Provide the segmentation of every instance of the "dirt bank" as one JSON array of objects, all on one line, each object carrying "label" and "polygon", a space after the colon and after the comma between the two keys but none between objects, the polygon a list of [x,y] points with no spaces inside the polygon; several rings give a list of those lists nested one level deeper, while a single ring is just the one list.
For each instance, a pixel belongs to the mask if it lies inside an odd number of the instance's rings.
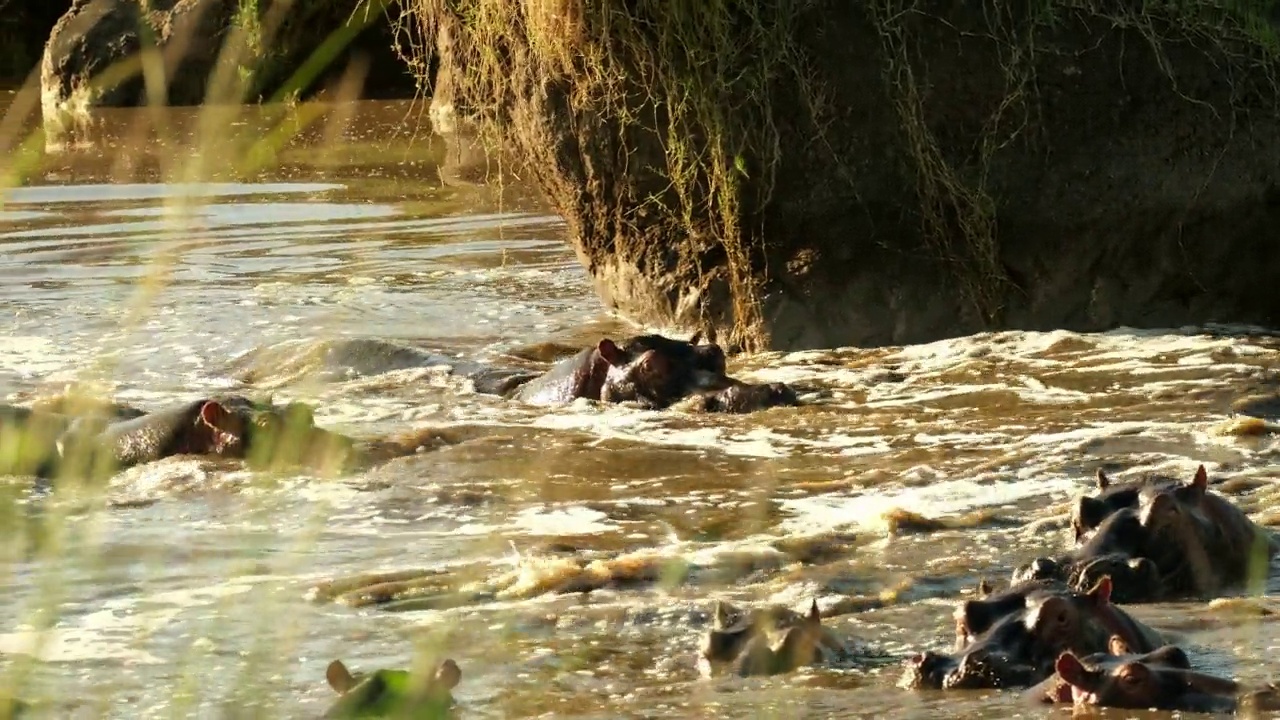
[{"label": "dirt bank", "polygon": [[1048,0],[1014,3],[794,0],[742,3],[474,0],[460,13],[452,0],[413,0],[420,50],[441,57],[435,117],[465,116],[488,140],[512,145],[570,226],[572,240],[605,302],[639,321],[693,328],[713,326],[745,347],[791,348],[918,342],[991,328],[1095,329],[1219,322],[1280,323],[1280,260],[1270,234],[1280,221],[1280,124],[1277,120],[1276,35],[1269,16],[1221,12],[1206,3],[1133,3]]}]

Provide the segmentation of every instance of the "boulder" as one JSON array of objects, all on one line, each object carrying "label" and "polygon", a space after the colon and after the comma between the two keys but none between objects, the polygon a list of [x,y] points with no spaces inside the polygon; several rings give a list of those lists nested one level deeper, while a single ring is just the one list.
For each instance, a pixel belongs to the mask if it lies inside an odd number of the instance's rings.
[{"label": "boulder", "polygon": [[1274,20],[1209,2],[1042,0],[1023,2],[924,0],[768,0],[756,3],[709,3],[696,0],[475,0],[465,6],[442,0],[405,0],[440,67],[431,116],[455,125],[463,118],[494,147],[510,147],[567,223],[571,242],[607,305],[642,323],[676,330],[714,329],[738,348],[783,349],[923,342],[993,329],[1097,330],[1222,322],[1274,325],[1280,320],[1280,258],[1269,231],[1280,226],[1280,124]]},{"label": "boulder", "polygon": [[92,123],[92,107],[132,107],[156,100],[168,105],[197,105],[210,100],[221,103],[260,100],[308,91],[340,76],[354,60],[366,73],[361,96],[400,97],[413,95],[417,81],[400,60],[395,46],[396,34],[383,0],[301,2],[297,0],[75,0],[50,32],[41,64],[42,113],[47,136],[56,141],[86,130]]}]

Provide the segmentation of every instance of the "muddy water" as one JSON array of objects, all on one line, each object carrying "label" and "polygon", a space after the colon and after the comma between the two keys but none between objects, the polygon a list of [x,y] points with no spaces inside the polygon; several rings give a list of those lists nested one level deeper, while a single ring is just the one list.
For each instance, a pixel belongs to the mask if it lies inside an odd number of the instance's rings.
[{"label": "muddy water", "polygon": [[[1280,339],[1238,328],[1187,328],[1156,332],[986,334],[915,347],[772,354],[731,360],[731,371],[749,379],[795,382],[810,404],[741,418],[574,405],[545,411],[484,398],[437,370],[399,370],[354,377],[268,372],[257,390],[316,404],[318,423],[363,437],[432,426],[452,442],[355,477],[266,474],[179,458],[120,474],[101,501],[42,495],[11,479],[0,582],[0,673],[25,696],[49,700],[49,717],[316,717],[332,698],[322,674],[334,656],[357,668],[409,665],[417,650],[447,653],[464,669],[456,694],[461,717],[1035,717],[1047,715],[999,692],[919,693],[896,689],[901,659],[917,649],[946,649],[952,603],[984,577],[1004,579],[1014,565],[1065,543],[1060,514],[1101,465],[1120,477],[1152,468],[1188,475],[1203,461],[1213,476],[1237,479],[1238,499],[1265,521],[1274,518],[1273,438],[1242,438],[1218,429],[1238,396],[1271,389]],[[418,135],[412,107],[373,103],[320,120],[258,168],[230,162],[281,120],[275,110],[222,123],[224,142],[197,182],[184,182],[201,120],[193,113],[106,115],[101,142],[44,159],[0,205],[0,392],[10,401],[84,382],[144,408],[237,386],[235,358],[262,347],[300,353],[322,338],[382,338],[462,356],[535,366],[547,343],[578,345],[634,329],[601,310],[556,218],[524,192],[495,193],[440,178],[440,149]],[[699,679],[692,654],[714,599],[799,606],[813,599],[849,610],[826,621],[850,642],[847,663],[766,680]],[[1200,664],[1256,682],[1274,677],[1280,634],[1272,617],[1185,604],[1137,607],[1135,613],[1183,642]],[[307,594],[319,582],[366,572],[417,568],[488,589],[463,606],[394,611],[318,601]],[[582,578],[569,559],[615,558],[623,552],[685,570],[586,594],[560,592]],[[894,520],[902,510],[944,521],[932,527]]]}]

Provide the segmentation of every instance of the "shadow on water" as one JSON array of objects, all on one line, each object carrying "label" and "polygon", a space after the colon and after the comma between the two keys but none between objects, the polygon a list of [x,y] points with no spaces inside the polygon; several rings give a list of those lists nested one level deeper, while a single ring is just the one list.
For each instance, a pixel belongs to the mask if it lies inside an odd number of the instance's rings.
[{"label": "shadow on water", "polygon": [[[124,472],[106,489],[111,508],[30,494],[18,480],[0,482],[29,523],[0,529],[7,550],[0,578],[0,673],[39,657],[28,691],[59,698],[51,717],[128,717],[215,716],[229,704],[254,706],[270,717],[314,717],[332,697],[322,678],[334,656],[357,668],[408,665],[417,646],[433,642],[458,661],[465,676],[455,693],[466,717],[1027,717],[1044,715],[1001,693],[912,694],[895,688],[899,661],[913,650],[945,648],[954,597],[1061,543],[1059,516],[1098,465],[1184,473],[1204,461],[1217,473],[1259,480],[1240,499],[1259,512],[1277,497],[1268,475],[1276,440],[1217,432],[1239,395],[1274,390],[1275,337],[1210,328],[1138,333],[991,333],[913,347],[770,354],[731,360],[732,373],[805,386],[808,406],[733,418],[595,407],[530,408],[479,396],[441,374],[412,368],[352,378],[279,380],[276,398],[313,402],[318,423],[362,436],[423,427],[458,433],[459,441],[350,478],[257,473],[214,463],[179,458]],[[195,110],[103,111],[99,144],[53,153],[0,203],[0,389],[9,400],[89,381],[143,408],[238,385],[231,360],[248,351],[348,337],[384,339],[452,355],[542,364],[541,342],[574,347],[635,330],[605,312],[565,240],[565,225],[524,187],[487,188],[453,181],[417,107],[405,102],[330,106],[257,166],[232,163],[297,109],[235,109],[197,184],[181,174],[200,118]],[[698,680],[692,654],[714,598],[801,606],[813,598],[868,601],[827,623],[861,648],[845,666],[764,680]],[[460,602],[399,613],[306,599],[309,589],[332,577],[430,567]],[[1270,671],[1270,620],[1221,624],[1206,607],[1152,607],[1137,613],[1206,647],[1231,648],[1219,665],[1255,681]],[[28,627],[49,586],[57,587],[60,615],[51,632],[39,636]],[[35,553],[34,528],[60,512],[70,514],[66,537],[43,536]]]}]

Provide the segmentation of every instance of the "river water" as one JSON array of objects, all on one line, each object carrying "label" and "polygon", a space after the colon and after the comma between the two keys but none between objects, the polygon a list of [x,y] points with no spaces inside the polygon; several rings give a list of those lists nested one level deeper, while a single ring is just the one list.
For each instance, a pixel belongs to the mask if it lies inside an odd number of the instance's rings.
[{"label": "river water", "polygon": [[[916,346],[765,354],[730,360],[730,371],[749,380],[794,382],[808,404],[732,418],[574,404],[548,411],[485,398],[436,370],[401,370],[345,379],[281,372],[261,384],[279,399],[313,402],[318,424],[362,437],[436,427],[448,443],[353,478],[251,471],[178,458],[122,473],[100,498],[46,496],[8,479],[0,529],[0,686],[48,703],[49,717],[171,718],[317,717],[333,698],[323,670],[335,656],[356,669],[410,665],[417,651],[453,656],[465,674],[456,692],[459,717],[894,717],[1041,717],[1051,713],[999,692],[914,693],[895,688],[904,656],[950,645],[952,604],[985,577],[1002,581],[1016,564],[1065,545],[1061,514],[1102,465],[1118,477],[1149,469],[1190,475],[1201,462],[1262,522],[1274,522],[1276,440],[1222,430],[1234,400],[1253,392],[1272,392],[1280,340],[1256,329],[1215,327],[1153,331],[992,333]],[[500,193],[441,171],[441,147],[410,103],[370,103],[324,110],[306,129],[289,110],[238,109],[212,121],[193,110],[104,112],[98,142],[21,163],[26,173],[0,204],[0,391],[11,403],[83,382],[143,408],[237,387],[235,359],[254,349],[300,347],[331,338],[380,338],[465,357],[534,364],[556,346],[577,346],[637,329],[603,310],[565,239],[564,223],[516,182]],[[813,598],[849,609],[826,621],[854,650],[845,664],[767,679],[699,679],[692,656],[714,600],[804,606]],[[1201,665],[1251,681],[1273,680],[1279,635],[1266,597],[1250,600],[1251,611],[1194,604],[1140,606],[1133,612],[1180,641]],[[322,581],[367,572],[428,568],[492,589],[489,599],[452,607],[399,611],[324,601],[309,594]],[[689,571],[582,593],[560,592],[586,575],[572,559],[625,555]],[[266,153],[261,143],[283,125],[300,134]],[[624,581],[630,564],[617,561],[602,571]]]}]

